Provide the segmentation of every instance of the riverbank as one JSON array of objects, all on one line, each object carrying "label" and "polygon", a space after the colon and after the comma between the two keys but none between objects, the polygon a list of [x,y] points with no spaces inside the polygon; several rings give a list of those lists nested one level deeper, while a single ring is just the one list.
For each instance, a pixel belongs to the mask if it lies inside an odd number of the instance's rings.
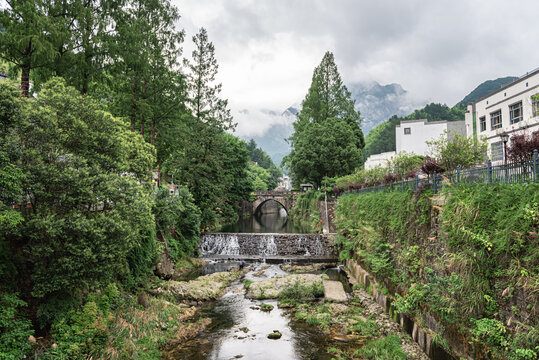
[{"label": "riverbank", "polygon": [[388,309],[393,313],[405,315],[425,331],[424,336],[456,357],[522,360],[536,358],[539,353],[538,305],[539,263],[538,243],[539,223],[538,209],[539,187],[535,184],[520,185],[482,185],[470,187],[446,186],[441,195],[435,196],[429,191],[407,192],[398,191],[340,196],[337,210],[338,242],[341,260],[349,259],[359,264],[370,274],[365,285],[387,299]]},{"label": "riverbank", "polygon": [[[201,324],[197,336],[183,341],[171,340],[164,349],[164,359],[188,359],[192,360],[244,358],[253,359],[333,359],[390,359],[427,359],[416,344],[386,315],[381,308],[358,288],[349,293],[350,301],[346,304],[329,303],[323,299],[322,280],[329,276],[318,271],[320,266],[314,267],[315,273],[307,273],[313,270],[313,266],[289,265],[269,265],[257,263],[250,264],[241,277],[231,282],[223,296],[216,301],[201,303],[197,306],[199,316],[195,323]],[[215,278],[229,278],[221,273],[215,273]],[[184,287],[190,287],[189,283],[203,280],[199,278],[186,283]],[[284,268],[294,273],[285,272]]]}]

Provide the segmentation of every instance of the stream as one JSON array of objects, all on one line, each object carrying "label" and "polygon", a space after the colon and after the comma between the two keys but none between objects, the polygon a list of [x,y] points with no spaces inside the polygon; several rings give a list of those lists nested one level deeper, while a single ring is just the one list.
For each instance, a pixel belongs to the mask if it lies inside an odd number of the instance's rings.
[{"label": "stream", "polygon": [[[333,357],[326,352],[328,338],[320,330],[295,319],[285,310],[278,308],[278,300],[253,300],[245,298],[245,289],[242,281],[236,281],[227,288],[227,293],[220,299],[212,304],[207,305],[201,312],[201,317],[208,317],[212,319],[212,324],[210,330],[182,347],[181,352],[176,354],[175,359],[210,360],[225,360],[242,358],[251,360],[283,359],[281,360],[312,359],[328,360]],[[249,270],[244,279],[255,281],[263,278],[284,276],[288,274],[280,269],[279,265],[267,265],[263,263],[254,263],[247,266]],[[268,339],[268,335],[275,330],[281,331],[282,337],[277,340]],[[274,308],[271,312],[266,312],[259,309],[262,303],[271,304]],[[331,278],[338,278],[339,269],[330,269]]]},{"label": "stream", "polygon": [[[237,270],[241,260],[248,260],[243,276],[229,284],[224,295],[217,300],[203,304],[198,303],[198,319],[210,319],[211,323],[205,330],[188,340],[183,341],[164,356],[165,360],[228,360],[237,359],[260,360],[328,360],[338,357],[327,351],[352,351],[363,345],[369,336],[353,335],[350,340],[345,335],[333,334],[315,325],[309,325],[307,321],[298,320],[293,311],[279,308],[277,299],[261,300],[246,298],[246,282],[282,277],[289,275],[284,269],[297,272],[295,265],[282,266],[273,262],[299,263],[308,265],[305,269],[319,274],[324,265],[314,266],[318,257],[323,257],[324,263],[337,262],[332,250],[332,244],[318,234],[307,234],[289,220],[282,211],[242,220],[236,224],[223,228],[220,233],[206,234],[201,237],[200,249],[202,257],[209,261],[201,268],[178,280],[187,281],[212,273]],[[330,304],[340,316],[336,324],[347,328],[349,321],[365,326],[378,327],[380,335],[397,334],[402,339],[406,337],[399,327],[365,291],[360,289],[352,290],[347,277],[340,267],[323,270],[329,280],[340,281],[349,299],[353,294],[356,308],[351,309],[350,315],[341,315],[353,305]],[[403,340],[401,355],[408,359],[427,359],[416,344]],[[275,340],[267,337],[276,330],[283,335]],[[262,311],[262,303],[273,306],[272,311]],[[319,300],[312,308],[324,302]],[[356,331],[366,331],[364,326]],[[357,308],[358,300],[362,308]]]}]

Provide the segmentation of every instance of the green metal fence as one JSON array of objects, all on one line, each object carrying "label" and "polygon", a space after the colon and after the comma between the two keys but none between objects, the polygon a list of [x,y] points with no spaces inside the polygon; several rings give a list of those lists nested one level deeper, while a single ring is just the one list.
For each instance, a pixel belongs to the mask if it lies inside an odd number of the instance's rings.
[{"label": "green metal fence", "polygon": [[430,186],[435,194],[449,183],[465,184],[482,183],[494,184],[495,183],[511,184],[524,183],[537,183],[539,179],[539,169],[538,150],[534,150],[533,155],[531,160],[523,162],[510,162],[499,165],[495,165],[489,160],[486,167],[467,169],[461,170],[459,166],[455,171],[447,173],[439,174],[435,173],[425,178],[421,178],[416,175],[415,179],[378,185],[345,191],[338,196],[354,193],[359,193],[400,190],[416,190],[420,187]]}]

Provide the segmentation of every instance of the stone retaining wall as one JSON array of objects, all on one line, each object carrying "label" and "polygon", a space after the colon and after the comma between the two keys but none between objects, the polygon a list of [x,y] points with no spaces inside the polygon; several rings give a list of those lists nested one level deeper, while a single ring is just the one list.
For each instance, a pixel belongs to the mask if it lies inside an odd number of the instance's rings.
[{"label": "stone retaining wall", "polygon": [[380,292],[377,280],[366,270],[359,264],[353,260],[346,260],[347,271],[352,284],[361,284],[366,288],[376,302],[385,309],[402,328],[411,336],[413,340],[417,342],[425,353],[433,360],[457,360],[449,354],[440,346],[433,342],[433,337],[431,334],[431,329],[420,326],[411,318],[404,314],[397,313],[392,305],[392,297]]}]

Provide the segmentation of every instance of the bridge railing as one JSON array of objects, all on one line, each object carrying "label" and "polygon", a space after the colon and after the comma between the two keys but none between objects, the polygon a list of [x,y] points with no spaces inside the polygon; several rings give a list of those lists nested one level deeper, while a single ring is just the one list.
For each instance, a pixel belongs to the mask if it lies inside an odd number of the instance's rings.
[{"label": "bridge railing", "polygon": [[253,193],[258,196],[267,195],[280,196],[293,195],[297,195],[304,194],[304,192],[298,191],[257,191]]}]

